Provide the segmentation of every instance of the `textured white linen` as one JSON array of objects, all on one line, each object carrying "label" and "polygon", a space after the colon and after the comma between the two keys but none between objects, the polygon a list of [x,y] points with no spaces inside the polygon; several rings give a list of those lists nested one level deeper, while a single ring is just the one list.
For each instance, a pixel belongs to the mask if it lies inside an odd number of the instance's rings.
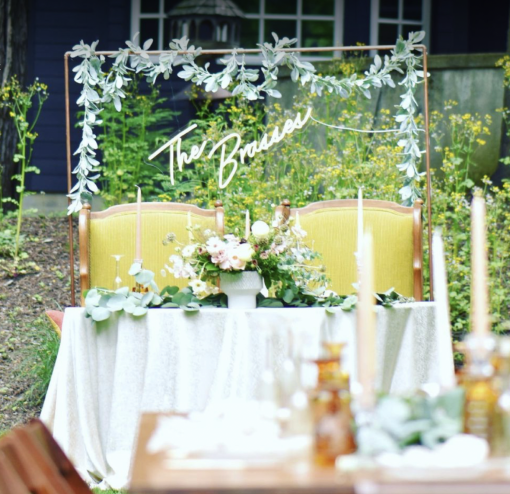
[{"label": "textured white linen", "polygon": [[[140,416],[143,411],[201,411],[209,404],[225,398],[256,398],[259,378],[266,365],[273,365],[277,376],[279,366],[287,356],[289,335],[295,348],[301,348],[304,358],[317,357],[322,341],[329,339],[347,342],[344,358],[345,365],[354,377],[355,361],[355,312],[337,311],[330,315],[322,308],[262,309],[248,310],[204,309],[195,313],[186,313],[178,309],[154,309],[142,318],[115,314],[107,321],[94,326],[81,307],[66,309],[60,350],[41,416],[85,480],[120,489],[126,485]],[[398,393],[410,392],[426,382],[441,384],[451,382],[451,376],[440,375],[436,369],[445,368],[444,362],[452,358],[451,349],[440,345],[435,326],[435,303],[419,302],[388,309],[377,307],[378,389]],[[304,365],[303,374],[309,384],[313,384],[313,365]]]}]

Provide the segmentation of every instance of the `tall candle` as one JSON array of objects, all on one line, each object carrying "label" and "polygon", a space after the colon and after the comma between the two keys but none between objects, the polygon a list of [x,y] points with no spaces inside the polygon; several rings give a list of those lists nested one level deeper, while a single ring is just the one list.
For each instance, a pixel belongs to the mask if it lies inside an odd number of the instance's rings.
[{"label": "tall candle", "polygon": [[189,211],[188,210],[187,217],[187,224],[188,236],[188,240],[190,244],[193,242],[192,226],[191,219],[191,215]]},{"label": "tall candle", "polygon": [[141,189],[138,185],[137,188],[137,207],[136,230],[135,254],[135,260],[142,261],[142,239],[141,224],[142,226],[141,217],[141,204],[142,200]]},{"label": "tall candle", "polygon": [[357,228],[357,252],[358,266],[360,266],[363,253],[363,199],[362,190],[361,186],[358,190],[358,214],[357,221],[358,219]]},{"label": "tall candle", "polygon": [[471,260],[472,264],[471,268],[472,274],[471,297],[471,329],[480,336],[486,335],[490,331],[489,312],[488,279],[488,265],[486,239],[486,210],[484,198],[475,195],[472,202],[471,211]]},{"label": "tall candle", "polygon": [[249,210],[246,210],[245,227],[245,238],[246,240],[249,238],[250,234],[251,227],[250,222],[250,217]]},{"label": "tall candle", "polygon": [[432,242],[434,285],[434,298],[436,305],[436,339],[438,347],[449,353],[449,358],[442,359],[435,371],[437,378],[437,382],[441,382],[444,388],[451,388],[455,386],[455,378],[453,349],[451,343],[451,335],[449,302],[446,267],[445,262],[443,241],[440,228],[436,228],[434,232]]},{"label": "tall candle", "polygon": [[357,310],[357,366],[358,382],[361,386],[360,403],[362,407],[370,407],[374,405],[375,399],[375,393],[374,389],[376,369],[376,336],[375,315],[374,306],[375,302],[374,291],[374,275],[373,242],[371,233],[366,233],[363,237],[363,263],[361,267],[359,298]]},{"label": "tall candle", "polygon": [[300,222],[299,213],[300,212],[296,211],[295,221],[295,225],[298,229],[299,228],[301,227]]}]

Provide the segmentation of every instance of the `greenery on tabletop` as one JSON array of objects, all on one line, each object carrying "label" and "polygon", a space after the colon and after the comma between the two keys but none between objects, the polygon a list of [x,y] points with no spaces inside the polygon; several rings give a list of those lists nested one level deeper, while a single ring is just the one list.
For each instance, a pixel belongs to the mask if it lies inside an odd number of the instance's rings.
[{"label": "greenery on tabletop", "polygon": [[373,412],[366,412],[371,415],[366,424],[358,428],[356,435],[359,454],[371,456],[389,452],[396,453],[411,445],[421,445],[431,449],[462,432],[463,424],[464,393],[462,388],[456,388],[446,393],[435,397],[418,394],[408,397],[401,397],[386,395],[379,399]]},{"label": "greenery on tabletop", "polygon": [[[310,92],[318,95],[328,92],[345,98],[354,93],[360,93],[369,98],[371,89],[386,86],[395,87],[391,74],[396,71],[405,75],[400,83],[404,89],[395,119],[399,125],[399,144],[403,149],[398,167],[405,175],[404,184],[399,191],[404,204],[411,205],[420,194],[416,184],[421,177],[418,167],[422,153],[418,144],[418,128],[415,118],[417,106],[414,96],[416,86],[423,81],[424,73],[420,70],[421,56],[415,52],[414,46],[424,38],[424,32],[410,33],[407,40],[399,39],[391,53],[382,59],[377,54],[370,68],[362,77],[355,73],[341,79],[329,75],[325,76],[318,74],[312,63],[301,61],[297,53],[284,51],[296,43],[296,39],[280,38],[273,33],[274,43],[259,44],[263,58],[261,70],[246,68],[244,56],[240,57],[235,51],[220,62],[225,66],[223,70],[214,74],[209,72],[209,63],[202,67],[196,64],[195,60],[201,53],[201,49],[189,46],[186,37],[170,42],[170,51],[160,55],[157,62],[153,61],[148,52],[153,40],[147,40],[142,47],[137,45],[137,39],[126,42],[127,48],[120,49],[112,56],[115,60],[109,72],[103,71],[104,56],[96,54],[97,41],[89,45],[82,41],[73,47],[72,58],[82,58],[81,63],[74,68],[76,82],[83,86],[77,104],[84,109],[82,125],[82,140],[75,154],[79,155],[79,161],[73,172],[77,177],[77,183],[69,195],[72,201],[68,213],[79,211],[82,206],[82,200],[99,191],[95,181],[99,177],[100,163],[95,156],[98,145],[94,128],[102,123],[99,117],[105,104],[112,103],[119,112],[133,72],[142,73],[154,84],[160,74],[167,80],[176,65],[184,65],[178,76],[204,86],[206,91],[214,91],[221,87],[231,89],[233,94],[249,100],[259,100],[265,95],[277,98],[282,95],[275,89],[280,65],[290,67],[292,80],[310,88]],[[263,81],[256,85],[260,77]]]}]

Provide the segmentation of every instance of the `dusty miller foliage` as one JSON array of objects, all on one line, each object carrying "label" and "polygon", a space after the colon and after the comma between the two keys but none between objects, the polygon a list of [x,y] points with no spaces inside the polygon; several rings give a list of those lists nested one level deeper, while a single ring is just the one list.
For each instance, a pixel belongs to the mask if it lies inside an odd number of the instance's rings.
[{"label": "dusty miller foliage", "polygon": [[[417,171],[423,151],[419,148],[418,129],[415,119],[418,107],[415,97],[416,86],[423,82],[424,74],[421,68],[421,55],[416,54],[413,46],[423,39],[425,32],[410,33],[407,40],[399,39],[394,49],[382,58],[376,54],[373,63],[361,78],[357,73],[342,79],[331,76],[321,76],[311,63],[302,61],[296,52],[284,51],[296,43],[297,39],[279,38],[273,32],[274,44],[266,43],[258,45],[262,52],[262,66],[260,70],[247,68],[244,56],[234,52],[219,62],[225,67],[220,72],[210,73],[208,64],[200,68],[195,62],[202,50],[188,45],[189,41],[184,37],[169,43],[170,50],[159,55],[158,62],[153,59],[148,51],[153,41],[148,39],[141,48],[137,43],[137,35],[122,48],[109,57],[115,59],[108,73],[103,68],[105,57],[96,53],[97,41],[89,45],[82,41],[73,47],[71,58],[82,58],[81,63],[73,68],[74,80],[83,86],[77,104],[85,110],[82,122],[82,139],[75,153],[80,158],[73,172],[77,177],[77,182],[70,192],[71,203],[68,210],[69,214],[81,210],[82,202],[99,191],[95,181],[99,176],[100,164],[96,157],[97,143],[94,127],[101,124],[100,114],[105,104],[113,102],[116,109],[120,112],[125,94],[124,90],[130,82],[130,72],[143,73],[152,85],[161,74],[167,80],[176,66],[183,66],[177,75],[187,81],[191,81],[211,92],[233,85],[232,93],[251,100],[263,99],[266,95],[275,98],[282,97],[275,87],[278,79],[279,66],[290,67],[292,81],[309,87],[311,92],[320,95],[325,90],[345,98],[357,91],[370,99],[370,89],[386,86],[396,87],[391,72],[403,73],[404,77],[400,84],[404,90],[395,117],[399,127],[399,146],[403,147],[401,163],[396,166],[404,173],[404,186],[399,190],[404,205],[411,205],[420,195],[417,185],[423,173]],[[262,83],[257,83],[262,73]]]}]

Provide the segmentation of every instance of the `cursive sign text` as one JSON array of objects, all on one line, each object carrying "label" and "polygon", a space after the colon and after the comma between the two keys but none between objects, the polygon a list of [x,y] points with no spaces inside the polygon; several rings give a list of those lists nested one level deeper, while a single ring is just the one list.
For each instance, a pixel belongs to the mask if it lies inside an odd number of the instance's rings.
[{"label": "cursive sign text", "polygon": [[[309,108],[303,118],[299,112],[294,119],[286,120],[281,131],[277,125],[269,136],[266,132],[260,140],[255,140],[242,147],[241,135],[234,133],[228,135],[215,144],[209,139],[202,142],[200,146],[194,144],[188,154],[181,149],[182,137],[197,128],[195,123],[175,136],[148,157],[150,161],[167,149],[169,149],[169,170],[171,183],[174,184],[174,166],[176,160],[178,169],[181,173],[184,165],[189,164],[194,160],[201,158],[208,144],[212,143],[212,147],[206,157],[210,160],[219,149],[220,154],[219,177],[219,188],[225,188],[233,178],[237,170],[239,160],[244,164],[247,157],[252,158],[260,152],[269,150],[273,146],[281,141],[295,130],[303,127],[311,116],[311,108]],[[226,179],[224,178],[227,172],[229,165],[231,170]]]}]

